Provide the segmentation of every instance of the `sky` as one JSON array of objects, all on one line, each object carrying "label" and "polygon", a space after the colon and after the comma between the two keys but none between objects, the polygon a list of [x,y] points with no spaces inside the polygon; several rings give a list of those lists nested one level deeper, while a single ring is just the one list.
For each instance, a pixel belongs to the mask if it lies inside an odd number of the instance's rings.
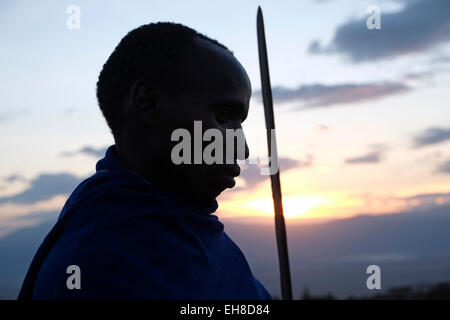
[{"label": "sky", "polygon": [[[287,223],[311,222],[345,218],[363,214],[379,215],[450,203],[450,17],[450,2],[444,0],[342,1],[335,0],[275,1],[71,1],[2,1],[0,7],[0,145],[2,149],[0,165],[0,238],[18,229],[40,223],[42,212],[60,210],[76,185],[94,172],[96,162],[114,141],[97,105],[95,87],[101,67],[122,37],[132,29],[146,23],[168,21],[182,23],[227,45],[247,71],[254,89],[248,118],[243,124],[252,157],[262,159],[267,155],[256,36],[256,11],[259,4],[263,9],[274,103],[277,140],[279,150],[284,208]],[[245,166],[235,188],[220,194],[218,216],[223,219],[238,219],[272,224],[273,210],[269,178],[259,174],[257,166]],[[381,16],[381,29],[368,29],[366,25],[369,5],[379,6]],[[80,9],[80,29],[69,29],[67,7],[77,5]]]}]

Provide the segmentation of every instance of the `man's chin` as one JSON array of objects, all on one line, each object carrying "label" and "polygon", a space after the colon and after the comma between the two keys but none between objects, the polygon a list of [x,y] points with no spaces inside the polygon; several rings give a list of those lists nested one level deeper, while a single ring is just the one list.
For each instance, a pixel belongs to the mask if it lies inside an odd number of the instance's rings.
[{"label": "man's chin", "polygon": [[207,193],[203,195],[203,199],[206,199],[206,201],[211,201],[217,198],[221,193],[227,189],[229,189],[233,188],[236,184],[236,182],[233,177],[225,175],[220,175],[219,179],[214,180],[217,182],[210,184],[206,191],[207,191]]},{"label": "man's chin", "polygon": [[199,180],[188,185],[185,185],[182,193],[184,193],[186,198],[188,198],[195,202],[200,203],[208,203],[216,199],[221,193],[227,189],[233,188],[237,184],[233,176],[226,174],[220,173],[218,174],[211,174],[207,182]]},{"label": "man's chin", "polygon": [[221,192],[226,189],[229,188],[233,188],[236,184],[235,178],[230,175],[225,174],[221,174],[221,178],[224,182],[225,187],[226,186]]}]

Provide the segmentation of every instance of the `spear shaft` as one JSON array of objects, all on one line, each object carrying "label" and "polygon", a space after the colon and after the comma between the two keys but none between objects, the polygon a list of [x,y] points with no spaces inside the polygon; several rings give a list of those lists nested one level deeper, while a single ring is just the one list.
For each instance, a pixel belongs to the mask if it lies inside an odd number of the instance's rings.
[{"label": "spear shaft", "polygon": [[264,26],[262,11],[258,6],[257,19],[257,30],[258,46],[260,67],[261,83],[267,133],[268,149],[269,159],[271,159],[270,166],[276,165],[277,170],[276,173],[270,175],[272,193],[275,215],[275,227],[279,261],[282,298],[284,300],[292,300],[292,293],[290,272],[285,222],[283,212],[281,187],[275,133],[275,124],[274,120],[272,95],[269,72]]}]

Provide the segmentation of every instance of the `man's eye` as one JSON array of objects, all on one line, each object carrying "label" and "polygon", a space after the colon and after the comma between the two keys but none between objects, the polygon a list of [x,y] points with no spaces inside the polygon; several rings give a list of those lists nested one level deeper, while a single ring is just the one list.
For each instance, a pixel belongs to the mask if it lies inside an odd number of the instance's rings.
[{"label": "man's eye", "polygon": [[217,109],[216,116],[217,120],[222,123],[225,123],[229,121],[231,116],[231,113],[229,109],[227,108],[222,108],[218,110]]}]

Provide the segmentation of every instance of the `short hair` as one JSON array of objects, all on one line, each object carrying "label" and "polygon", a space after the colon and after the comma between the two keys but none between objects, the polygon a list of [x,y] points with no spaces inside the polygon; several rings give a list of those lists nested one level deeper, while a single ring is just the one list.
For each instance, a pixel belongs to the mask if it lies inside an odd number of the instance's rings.
[{"label": "short hair", "polygon": [[135,81],[140,80],[146,80],[157,81],[157,85],[166,89],[175,85],[174,77],[180,66],[180,61],[194,46],[194,39],[198,37],[209,41],[233,54],[226,46],[188,27],[181,24],[166,22],[160,22],[143,25],[129,32],[119,43],[103,66],[98,79],[96,92],[99,106],[114,137],[120,129],[123,113],[121,103]]}]

